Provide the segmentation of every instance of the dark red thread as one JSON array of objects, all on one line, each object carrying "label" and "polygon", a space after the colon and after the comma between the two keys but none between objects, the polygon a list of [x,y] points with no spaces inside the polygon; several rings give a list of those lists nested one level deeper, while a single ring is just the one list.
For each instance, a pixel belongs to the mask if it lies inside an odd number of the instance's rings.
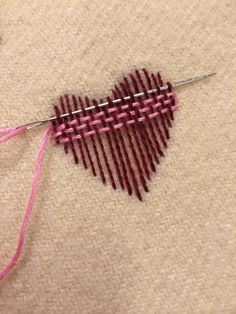
[{"label": "dark red thread", "polygon": [[[104,160],[109,176],[111,183],[113,188],[116,189],[116,185],[114,179],[113,174],[110,167],[106,154],[103,143],[102,142],[101,137],[98,131],[96,126],[95,125],[95,130],[100,147],[103,155]],[[96,100],[94,98],[93,102],[93,106],[94,104],[95,108],[98,108],[98,104]],[[87,102],[87,106],[90,106],[89,101],[88,99]],[[110,134],[106,133],[107,136],[110,136],[108,135]],[[94,121],[94,118],[93,119]]]},{"label": "dark red thread", "polygon": [[[102,127],[102,119],[97,119],[89,122],[92,130],[88,131],[85,123],[76,126],[76,130],[79,131],[82,129],[85,129],[84,136],[87,137],[97,134],[94,129],[94,125],[99,125],[98,130],[101,134],[112,130],[108,125],[108,122],[114,122],[114,117],[110,116],[109,118],[105,118],[105,122],[107,123],[106,127]],[[114,129],[123,128],[125,123],[128,126],[132,124],[134,125],[138,122],[135,119],[129,119],[129,114],[126,112],[122,112],[121,114],[117,114],[117,118],[119,119],[120,123],[113,125]],[[66,128],[65,124],[61,124],[61,125],[57,127],[57,130],[53,137],[60,137],[64,133],[66,134],[73,133],[73,127]],[[140,109],[141,116],[137,118],[139,123],[144,125],[148,121],[149,121],[145,115],[150,109],[150,105]],[[148,118],[153,119],[159,116],[159,112],[149,113]],[[79,134],[77,135],[73,135],[72,140],[81,139],[83,137]],[[58,141],[61,143],[69,142],[69,138],[65,138]],[[129,112],[133,117],[137,116],[134,110]],[[162,113],[166,113],[168,111],[168,107],[164,109],[162,109]],[[173,111],[177,109],[178,105],[177,104],[171,108]],[[78,124],[75,119],[71,121],[72,125]],[[159,103],[152,106],[156,109],[159,105]],[[90,118],[88,115],[85,119]],[[170,100],[165,101],[170,103]],[[105,111],[102,112],[102,116]],[[99,116],[99,113],[95,114]],[[114,109],[117,110],[117,108]]]},{"label": "dark red thread", "polygon": [[[137,130],[134,126],[136,125],[141,133],[141,141],[143,138],[143,132],[142,134],[143,129],[140,128],[140,125],[138,119],[137,111],[135,109],[135,114],[134,119],[136,122],[135,125],[133,125],[132,124],[132,129],[135,141],[136,141],[137,149],[141,158],[142,164],[139,162],[139,159],[137,154],[134,156],[139,173],[141,182],[142,182],[143,186],[146,186],[146,179],[145,181],[143,170],[144,169],[147,178],[150,180],[150,174],[145,157],[140,141]],[[128,114],[129,119],[131,119],[130,111],[135,108],[132,106],[132,102],[128,101],[127,102],[124,98],[129,94],[126,92],[126,88],[123,83],[120,83],[121,90],[116,85],[116,91],[120,93],[120,98],[122,99],[123,103],[127,103],[129,107]],[[148,147],[144,147],[147,149],[148,151]],[[130,95],[132,98],[132,93]],[[144,167],[143,168],[142,170],[142,166]]]},{"label": "dark red thread", "polygon": [[[147,99],[144,107],[138,109],[137,102],[132,103],[132,107],[137,107],[139,112],[137,116],[136,111],[132,110],[128,113],[129,105],[121,106],[121,113],[117,113],[117,107],[108,109],[109,114],[109,118],[105,118],[105,111],[98,112],[94,114],[91,114],[85,117],[78,118],[81,122],[80,126],[78,125],[78,121],[74,119],[69,121],[68,122],[69,128],[62,124],[57,127],[57,131],[55,137],[61,136],[63,130],[65,134],[73,133],[73,128],[70,126],[76,126],[76,130],[79,131],[84,128],[87,131],[85,122],[88,122],[92,129],[94,129],[94,125],[97,125],[99,128],[99,132],[102,133],[108,131],[110,128],[107,126],[102,128],[102,123],[101,116],[103,117],[106,123],[110,122],[114,122],[114,113],[120,122],[116,125],[114,124],[115,129],[123,127],[125,122],[128,125],[137,123],[138,122],[142,123],[153,119],[154,118],[158,117],[159,113],[157,110],[162,105],[161,113],[165,113],[169,110],[166,106],[164,107],[160,102],[156,103],[153,102],[153,99]],[[171,106],[171,110],[175,111],[178,107],[176,103],[175,106]],[[165,100],[165,104],[172,103],[170,99]],[[137,121],[132,119],[129,119],[130,116],[137,117]],[[88,134],[87,135],[91,134],[95,134],[95,129],[91,132],[87,132]],[[150,108],[155,109],[154,113],[150,112]],[[78,139],[82,137],[79,135],[74,138]],[[174,95],[171,92],[170,95]],[[128,119],[122,119],[126,117]],[[86,136],[86,132],[83,134]],[[60,142],[66,142],[65,140]],[[138,102],[139,106],[141,104]]]},{"label": "dark red thread", "polygon": [[[161,140],[161,141],[165,148],[166,146],[166,142],[162,131],[160,127],[159,122],[157,119],[154,119],[154,123]],[[150,76],[146,69],[143,69],[144,74],[147,81],[148,87],[150,90],[154,89],[154,84],[153,86],[151,78]],[[157,141],[159,146],[160,151],[159,152],[161,156],[164,156],[164,154],[162,150],[158,141]],[[153,99],[156,103],[157,99],[156,94],[153,93],[152,96]],[[163,120],[163,116],[160,108],[159,112],[160,114],[160,118]],[[151,111],[154,112],[154,110],[151,106]],[[151,76],[153,75],[152,73]],[[163,125],[163,121],[162,122]]]},{"label": "dark red thread", "polygon": [[[125,142],[123,138],[120,130],[117,130],[119,135],[119,140],[121,141],[123,152],[124,150],[124,156],[125,156],[132,182],[134,187],[135,193],[139,200],[142,201],[142,197],[140,192],[138,182],[133,168],[130,160],[128,151],[126,147]],[[136,153],[135,148],[133,143],[132,138],[130,134],[129,129],[125,123],[125,129],[127,136],[130,148],[133,155],[134,156],[136,156]],[[116,99],[120,96],[119,95],[116,90],[112,90],[112,92],[115,100]],[[111,102],[110,98],[107,98],[111,106],[112,106],[112,102]],[[120,106],[117,107],[120,108]]]},{"label": "dark red thread", "polygon": [[[134,175],[132,167],[130,162],[128,153],[126,149],[125,143],[121,133],[121,131],[120,129],[116,130],[113,127],[113,131],[112,133],[117,151],[118,152],[118,156],[121,164],[122,173],[124,177],[125,182],[128,192],[131,196],[132,192],[132,190],[127,173],[127,171],[125,163],[121,149],[122,146],[122,148],[127,164],[132,177],[132,179]],[[113,106],[112,101],[110,97],[107,97],[108,107],[112,107]],[[117,121],[117,119],[115,115],[114,116],[115,124]],[[133,179],[133,182],[136,182],[136,179]],[[118,112],[119,110],[119,105],[118,107]],[[107,111],[106,107],[105,110],[106,111]],[[127,128],[126,126],[126,130],[127,132]],[[120,143],[119,145],[119,140],[120,142]],[[120,148],[120,144],[121,146]]]},{"label": "dark red thread", "polygon": [[[57,105],[54,105],[54,108],[57,119],[57,122],[59,125],[63,123],[63,121],[61,117],[61,113]],[[65,143],[64,146],[64,150],[67,155],[68,153],[68,143]],[[65,134],[62,135],[64,136],[62,137],[67,138],[67,135]]]},{"label": "dark red thread", "polygon": [[[119,157],[122,161],[123,158],[120,153],[120,151],[119,144],[117,140],[116,135],[114,132],[113,126],[111,122],[108,122],[108,124],[111,128],[113,131],[112,130],[111,135],[107,132],[106,131],[106,135],[108,142],[108,143],[111,153],[112,158],[115,168],[118,179],[119,182],[122,189],[124,189],[125,188],[122,175],[120,170],[120,166],[115,152],[111,138],[111,137],[112,136],[114,140],[114,144]],[[121,167],[124,175],[124,177],[126,173],[126,169],[124,163],[121,162]],[[129,184],[129,182],[127,186],[129,194],[133,193],[132,192],[132,190]],[[104,108],[105,116],[108,117],[109,117],[109,115],[106,107]],[[96,102],[96,108],[97,112],[101,112],[101,108],[99,107],[98,106]],[[106,126],[106,121],[105,123],[104,118],[102,118],[102,122],[104,127]],[[101,104],[103,101],[104,100],[100,100]]]},{"label": "dark red thread", "polygon": [[[113,100],[107,96],[107,106],[101,108],[95,99],[90,100],[86,96],[84,101],[79,97],[66,95],[60,98],[60,107],[55,105],[55,110],[57,119],[52,122],[56,142],[63,144],[67,154],[69,147],[77,163],[79,160],[79,154],[85,168],[90,167],[94,175],[96,175],[96,166],[104,184],[108,177],[113,188],[116,189],[118,181],[122,189],[126,189],[130,195],[133,191],[140,200],[142,200],[141,189],[148,191],[146,180],[150,178],[151,172],[156,170],[155,162],[159,163],[159,157],[164,155],[163,150],[167,145],[167,141],[169,134],[168,126],[171,126],[173,111],[177,109],[177,103],[170,83],[167,83],[167,90],[161,90],[160,86],[164,84],[160,75],[149,74],[147,70],[143,69],[142,73],[137,70],[127,78],[125,77],[122,83],[113,90]],[[92,104],[95,108],[89,111],[85,110],[85,105],[89,108]],[[157,88],[157,93],[149,93],[148,90]],[[134,94],[144,92],[144,95],[136,98]],[[68,112],[68,116],[61,117],[60,115]],[[120,97],[120,102],[114,102],[112,101]],[[81,112],[77,113],[72,112],[81,108]]]},{"label": "dark red thread", "polygon": [[[158,135],[160,136],[160,127],[157,119],[154,119],[154,121],[150,121],[150,127],[155,146],[160,156],[164,156],[164,154],[161,148],[161,146],[157,137],[156,133],[154,129],[154,126],[156,127]],[[149,90],[153,89],[151,82],[151,80],[149,74],[146,69],[143,69],[143,72],[145,76],[147,83],[147,87],[145,84],[143,80],[139,71],[136,71],[136,73],[138,80],[140,83],[143,90],[144,90],[145,96],[146,99],[150,98],[150,96],[147,91],[149,88]],[[152,114],[154,111],[153,107],[151,105],[150,107]],[[152,95],[151,96],[156,103],[157,99],[154,98],[152,93]]]},{"label": "dark red thread", "polygon": [[[95,147],[96,145],[96,140],[98,140],[98,142],[105,164],[108,171],[109,177],[111,173],[111,172],[107,157],[105,152],[103,144],[101,139],[100,134],[97,129],[96,125],[95,124],[94,128],[96,136],[96,137],[91,136],[93,137],[95,143]],[[103,169],[102,166],[101,160],[98,151],[97,146],[96,148],[97,152],[98,159],[101,166],[102,172],[105,179],[105,174]],[[89,98],[87,96],[85,97],[86,107],[90,107],[91,106]],[[116,186],[113,178],[111,175],[111,183],[113,188],[116,189]],[[92,114],[92,121],[94,120],[94,116]]]},{"label": "dark red thread", "polygon": [[[159,111],[162,125],[163,129],[164,129],[166,138],[169,139],[169,131],[166,123],[166,119],[164,115],[161,112],[161,110]],[[155,88],[158,90],[158,95],[162,94],[161,93],[161,91],[156,77],[152,72],[151,76],[153,80]],[[166,149],[167,146],[167,143],[165,139],[163,137],[163,143]]]},{"label": "dark red thread", "polygon": [[[146,125],[148,127],[143,126],[143,127],[139,124],[138,124],[141,128],[141,134],[143,134],[142,139],[143,145],[144,145],[148,160],[149,160],[150,164],[151,170],[155,172],[156,168],[153,162],[152,154],[157,163],[159,163],[159,159],[157,155],[151,139],[152,136],[150,136],[148,131],[150,128],[150,120],[149,116],[146,112],[144,115],[145,116],[147,120]],[[125,78],[125,80],[126,92],[131,93],[131,98],[133,102],[135,99],[129,82],[127,78]],[[130,77],[133,84],[134,92],[140,93],[139,92],[139,91],[136,80],[132,74],[130,74]],[[145,108],[142,98],[141,98],[137,101],[139,101],[141,108]],[[137,119],[140,115],[139,113],[136,109]]]},{"label": "dark red thread", "polygon": [[[83,149],[81,141],[77,140],[77,142],[79,149],[82,161],[85,168],[86,169],[87,169],[87,165]],[[72,111],[70,104],[70,99],[68,95],[64,96],[66,97],[66,102],[70,120],[74,119],[73,118]],[[71,126],[73,127],[74,134],[78,135],[78,131],[77,131],[75,126]]]},{"label": "dark red thread", "polygon": [[[52,125],[54,133],[58,132],[57,131],[57,126],[61,124],[56,123],[58,122],[57,119],[56,120],[52,120]],[[59,139],[60,138],[55,138],[56,144],[59,145],[60,144]],[[56,111],[55,104],[54,106],[54,110]]]},{"label": "dark red thread", "polygon": [[[139,174],[140,180],[142,184],[145,191],[148,191],[147,185],[145,180],[143,171],[135,149],[131,138],[131,142],[130,143],[134,158]],[[133,132],[134,138],[136,142],[138,150],[139,150],[140,155],[143,153],[140,153],[142,151],[140,143],[135,127],[132,124],[131,128]],[[118,86],[115,85],[115,89],[119,96],[122,101],[123,105],[125,103],[127,103],[124,99],[124,97]],[[150,178],[150,175],[151,174],[147,173],[149,176]],[[145,168],[146,170],[146,167]]]},{"label": "dark red thread", "polygon": [[[159,154],[160,155],[162,156],[163,154],[155,132],[153,127],[152,122],[148,115],[146,115],[148,118],[149,122],[148,124],[150,129],[151,135],[151,137],[148,137],[153,139],[154,143]],[[151,97],[147,94],[147,89],[144,83],[139,71],[137,70],[135,71],[137,78],[137,79],[140,84],[145,95],[146,100],[147,99]],[[139,94],[140,90],[138,87],[138,85],[135,78],[131,73],[130,76],[134,85],[135,89],[135,92]],[[156,153],[154,154],[157,163],[159,163],[159,160]],[[152,151],[156,152],[155,151],[151,141],[151,145]],[[154,110],[151,105],[150,107],[152,112],[154,112]],[[142,102],[142,100],[139,101]],[[136,85],[135,83],[136,81]],[[156,119],[155,120],[156,122]]]},{"label": "dark red thread", "polygon": [[[74,141],[73,143],[72,137],[71,135],[67,135],[67,136],[69,140],[69,145],[71,149],[74,159],[74,160],[77,165],[79,161],[74,145]],[[64,97],[60,97],[60,102],[62,110],[63,115],[66,111],[64,101]],[[69,127],[68,123],[68,119],[66,118],[64,118],[64,123],[66,127]],[[65,99],[66,97],[68,95],[65,95]]]},{"label": "dark red thread", "polygon": [[[169,91],[171,94],[172,90],[172,86],[170,82],[167,82],[168,89],[168,93]],[[171,102],[171,104],[173,107],[176,103],[174,97],[170,96]],[[170,116],[172,120],[174,120],[174,116],[172,110],[170,110]]]},{"label": "dark red thread", "polygon": [[[96,159],[97,163],[101,178],[102,178],[102,182],[105,184],[106,183],[106,179],[102,167],[101,163],[96,144],[94,137],[95,136],[91,136],[92,143]],[[79,100],[82,112],[84,116],[87,116],[87,110],[86,112],[84,104],[81,98],[80,96],[79,99]],[[88,130],[92,130],[91,129],[88,123],[86,122]]]},{"label": "dark red thread", "polygon": [[[95,177],[97,175],[96,172],[94,165],[94,163],[90,152],[88,146],[86,139],[84,136],[84,133],[82,129],[81,131],[81,135],[83,140],[82,142],[84,145],[85,150],[87,154],[88,158],[92,171],[92,172]],[[74,96],[73,94],[72,99],[74,105],[74,109],[75,111],[78,110],[78,104],[76,96]],[[78,125],[82,124],[81,123],[79,118],[79,114],[76,114],[75,116],[77,120]]]},{"label": "dark red thread", "polygon": [[[141,125],[137,120],[140,116],[140,114],[136,107],[135,109],[135,114],[136,112],[135,118],[137,127],[139,128],[141,141],[145,149],[146,154],[151,168],[151,170],[155,172],[156,170],[150,150],[151,150],[157,162],[158,162],[158,158],[149,136],[146,126],[148,123],[144,124],[146,125]],[[124,80],[124,84],[121,83],[121,87],[122,87],[125,94],[131,96],[131,100],[133,104],[134,100],[135,100],[133,94],[131,87],[127,78],[125,76]],[[150,181],[150,174],[150,173],[148,169],[145,157],[145,155],[141,146],[141,151],[140,151],[143,156],[141,154],[141,159],[142,159],[146,175],[147,175],[147,170],[149,175],[149,176],[147,176]],[[139,100],[140,104],[141,104],[141,108],[143,108],[143,104],[141,100]],[[129,101],[130,105],[130,109],[133,107],[131,103]],[[143,160],[144,158],[145,162]]]},{"label": "dark red thread", "polygon": [[[166,118],[166,120],[169,127],[172,127],[171,120],[168,112],[164,115]],[[164,84],[160,74],[158,71],[157,76],[157,77],[159,84],[160,87],[163,87]],[[165,91],[161,91],[159,88],[159,92],[166,96],[166,92]],[[163,99],[161,101],[164,105],[164,99]]]}]

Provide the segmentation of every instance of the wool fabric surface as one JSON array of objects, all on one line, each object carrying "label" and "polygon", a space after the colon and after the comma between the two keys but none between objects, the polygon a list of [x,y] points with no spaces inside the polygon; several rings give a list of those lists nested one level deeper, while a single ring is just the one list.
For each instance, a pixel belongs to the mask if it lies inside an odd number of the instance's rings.
[{"label": "wool fabric surface", "polygon": [[[57,313],[104,314],[117,313],[121,314],[214,313],[236,314],[236,109],[236,4],[234,0],[181,0],[160,1],[84,0],[58,1],[48,0],[0,0],[0,128],[12,127],[53,114],[53,101],[63,94],[70,93],[99,99],[111,94],[110,90],[118,80],[135,68],[146,67],[152,71],[161,71],[164,80],[176,81],[216,70],[217,77],[177,89],[180,107],[176,113],[166,155],[149,185],[150,192],[145,193],[143,203],[120,190],[114,191],[109,185],[105,186],[80,164],[76,165],[52,140],[48,142],[39,186],[22,256],[14,270],[0,284],[0,313],[8,314]],[[30,130],[0,146],[0,269],[3,269],[15,251],[19,229],[30,191],[36,156],[45,127]]]}]

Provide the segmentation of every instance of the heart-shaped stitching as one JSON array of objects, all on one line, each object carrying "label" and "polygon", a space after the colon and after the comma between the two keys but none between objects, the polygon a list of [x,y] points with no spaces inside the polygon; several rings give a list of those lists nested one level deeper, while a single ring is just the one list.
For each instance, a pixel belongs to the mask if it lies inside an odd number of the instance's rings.
[{"label": "heart-shaped stitching", "polygon": [[[170,83],[164,84],[159,73],[156,75],[144,69],[141,73],[138,69],[127,77],[112,90],[113,97],[107,97],[107,106],[99,107],[103,100],[98,101],[87,97],[82,98],[74,95],[65,95],[61,97],[58,104],[54,106],[57,119],[52,122],[54,132],[53,136],[57,144],[63,144],[66,153],[71,150],[76,164],[82,161],[85,168],[91,168],[93,175],[100,176],[104,184],[109,181],[114,189],[119,185],[123,190],[127,190],[130,196],[134,191],[139,200],[142,200],[140,189],[148,192],[147,181],[151,179],[151,172],[156,172],[156,165],[164,155],[169,137],[169,130],[174,119],[173,111],[177,109],[177,99]],[[96,108],[91,113],[85,109],[92,105]],[[142,97],[135,97],[139,92],[144,92]],[[157,89],[157,93],[147,93],[153,89]],[[81,108],[81,113],[72,113]],[[169,87],[164,90],[160,88],[165,85]],[[119,103],[114,103],[114,99],[120,99]],[[69,116],[61,117],[64,113],[69,113]]]}]

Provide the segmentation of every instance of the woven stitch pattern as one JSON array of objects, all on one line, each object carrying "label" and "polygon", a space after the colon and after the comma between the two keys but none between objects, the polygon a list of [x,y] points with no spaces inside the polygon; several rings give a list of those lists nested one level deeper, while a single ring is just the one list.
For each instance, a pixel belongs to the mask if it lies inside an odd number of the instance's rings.
[{"label": "woven stitch pattern", "polygon": [[[173,113],[178,107],[176,98],[176,94],[172,91],[172,87],[170,83],[166,83],[168,90],[161,91],[160,87],[164,85],[160,74],[149,73],[145,68],[141,71],[136,71],[123,79],[121,83],[115,86],[113,93],[113,98],[107,98],[108,105],[104,107],[99,107],[99,103],[104,101],[91,100],[87,97],[78,97],[74,95],[67,95],[60,97],[59,103],[54,106],[57,119],[53,124],[54,133],[53,136],[57,144],[62,144],[66,153],[70,150],[73,155],[76,164],[81,160],[86,169],[91,167],[94,177],[99,173],[104,184],[109,180],[114,190],[119,185],[122,189],[126,189],[130,196],[134,191],[139,200],[142,200],[140,189],[141,186],[144,191],[148,192],[148,187],[147,180],[151,180],[151,173],[156,171],[156,164],[160,164],[160,157],[164,157],[164,151],[167,147],[167,141],[169,138],[169,133],[168,128],[172,126]],[[134,95],[141,92],[145,93],[143,97],[135,98]],[[121,103],[115,104],[111,101],[119,98],[121,99]],[[96,108],[92,111],[87,111],[86,108],[92,105]],[[148,90],[157,89],[157,93],[148,94]],[[61,117],[61,114],[69,112],[69,117]],[[72,112],[79,109],[78,108],[82,109],[80,113],[74,114]],[[129,101],[125,98],[129,96]]]}]

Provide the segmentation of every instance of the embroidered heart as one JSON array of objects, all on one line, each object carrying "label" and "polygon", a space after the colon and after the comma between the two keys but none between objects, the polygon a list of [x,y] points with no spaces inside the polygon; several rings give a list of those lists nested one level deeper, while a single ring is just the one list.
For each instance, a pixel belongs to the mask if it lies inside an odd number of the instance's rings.
[{"label": "embroidered heart", "polygon": [[[137,70],[126,78],[112,90],[113,97],[107,97],[105,105],[101,107],[103,100],[90,100],[87,96],[83,99],[74,95],[65,95],[61,97],[58,104],[54,106],[57,119],[52,122],[54,132],[53,136],[57,144],[62,144],[66,153],[72,152],[75,163],[82,162],[85,168],[90,168],[94,176],[99,175],[105,185],[108,181],[115,190],[119,186],[130,194],[134,193],[142,201],[141,190],[148,192],[147,181],[151,179],[151,173],[156,171],[156,166],[164,155],[169,137],[169,130],[174,119],[173,111],[177,109],[177,99],[170,83],[164,84],[159,73],[155,75],[144,69],[140,72]],[[91,111],[86,110],[91,106],[95,108]],[[80,109],[79,113],[72,112]],[[63,117],[68,112],[69,116]],[[162,86],[168,86],[164,90]]]},{"label": "embroidered heart", "polygon": [[[18,242],[15,252],[10,260],[0,273],[0,281],[4,279],[16,264],[22,252],[26,231],[32,212],[41,173],[46,144],[50,136],[54,136],[56,143],[64,145],[66,154],[71,148],[76,164],[81,160],[85,168],[91,167],[93,175],[99,174],[103,182],[110,181],[114,189],[119,185],[131,195],[133,191],[141,202],[142,197],[140,192],[141,188],[148,192],[147,182],[150,178],[150,173],[156,171],[155,163],[159,164],[159,158],[164,156],[164,151],[167,147],[167,141],[169,137],[169,128],[173,119],[173,113],[177,108],[176,96],[172,91],[171,83],[164,85],[160,75],[149,74],[144,68],[142,74],[137,71],[113,89],[113,99],[107,97],[107,102],[85,99],[71,95],[66,95],[60,98],[59,104],[55,106],[56,116],[28,123],[18,127],[8,127],[0,130],[0,144],[5,142],[22,134],[34,127],[40,126],[51,121],[52,125],[47,127],[41,141],[36,163],[30,196],[24,214],[20,229]],[[200,80],[208,78],[216,74],[215,72],[174,83],[174,87],[185,85]]]}]

